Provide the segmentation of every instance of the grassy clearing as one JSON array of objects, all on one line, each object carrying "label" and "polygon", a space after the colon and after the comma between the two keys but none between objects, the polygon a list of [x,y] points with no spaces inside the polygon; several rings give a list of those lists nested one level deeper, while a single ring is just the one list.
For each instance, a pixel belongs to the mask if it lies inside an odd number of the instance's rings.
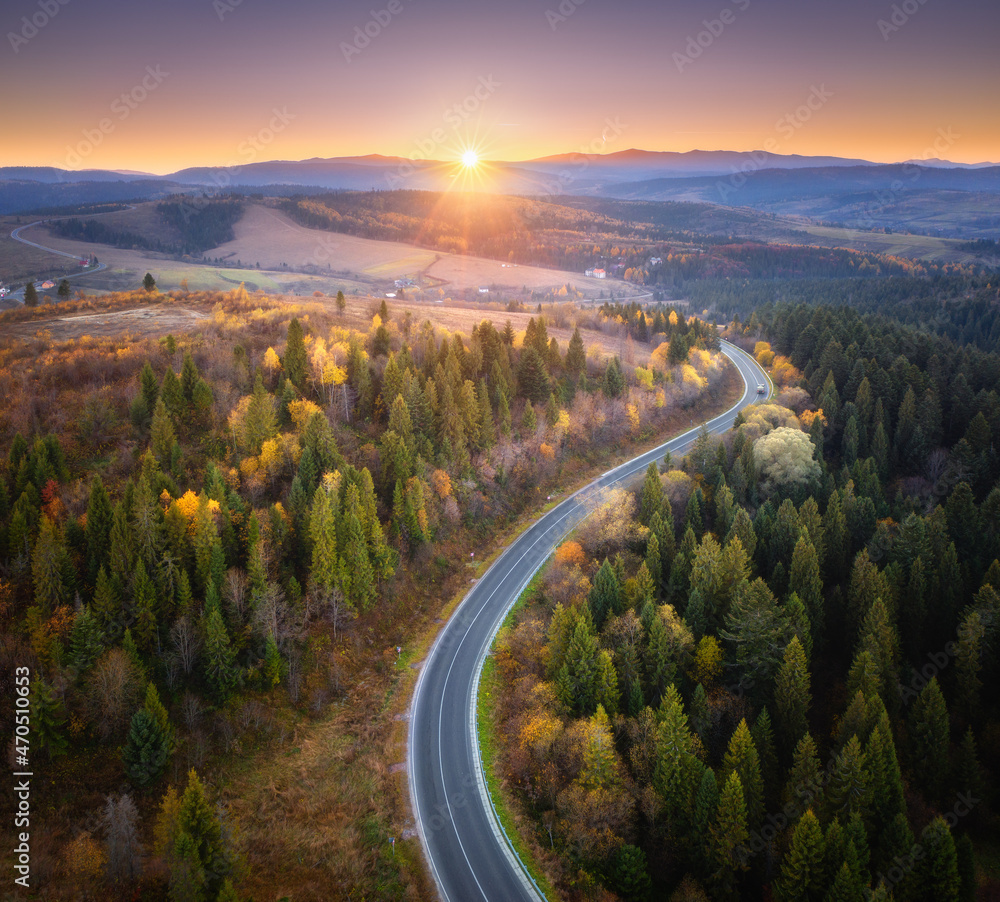
[{"label": "grassy clearing", "polygon": [[847,228],[830,227],[790,221],[797,229],[820,240],[823,244],[908,258],[918,258],[941,262],[956,262],[967,263],[976,261],[974,256],[960,249],[961,240],[919,235],[871,232]]}]

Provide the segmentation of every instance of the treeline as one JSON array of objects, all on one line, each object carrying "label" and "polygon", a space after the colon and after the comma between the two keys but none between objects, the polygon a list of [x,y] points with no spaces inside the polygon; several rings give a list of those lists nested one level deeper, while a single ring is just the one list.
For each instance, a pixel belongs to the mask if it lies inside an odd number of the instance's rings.
[{"label": "treeline", "polygon": [[184,254],[199,254],[234,239],[234,227],[244,213],[243,199],[232,197],[228,199],[187,198],[159,203],[155,209],[180,235],[180,240],[176,252]]},{"label": "treeline", "polygon": [[718,351],[720,346],[716,325],[693,316],[688,319],[676,308],[660,305],[648,307],[632,301],[628,304],[604,302],[598,310],[606,319],[623,323],[628,335],[636,341],[646,343],[677,342],[676,347],[671,347],[670,356],[671,362],[678,363],[687,359],[688,349],[698,347],[711,351]]},{"label": "treeline", "polygon": [[171,254],[199,254],[232,240],[234,236],[233,227],[243,214],[244,206],[242,199],[233,198],[222,200],[198,198],[185,198],[156,204],[156,211],[170,227],[174,237],[161,239],[127,229],[109,225],[102,220],[73,218],[53,221],[50,226],[54,233],[62,237],[128,249],[139,249]]},{"label": "treeline", "polygon": [[911,326],[917,331],[947,338],[959,345],[970,345],[991,352],[1000,352],[1000,309],[997,302],[1000,288],[996,274],[985,273],[976,275],[964,269],[960,271],[942,271],[927,277],[860,278],[826,281],[806,280],[794,282],[734,281],[713,281],[692,286],[691,296],[694,305],[716,310],[721,318],[741,317],[747,319],[754,310],[761,316],[776,303],[838,306],[845,305],[876,318],[883,317]]},{"label": "treeline", "polygon": [[176,249],[173,246],[126,229],[119,229],[108,225],[100,220],[72,218],[54,221],[48,225],[56,235],[69,239],[102,244],[123,248],[147,250],[166,253]]},{"label": "treeline", "polygon": [[[638,496],[617,493],[557,552],[526,611],[498,643],[499,707],[508,779],[540,824],[539,856],[554,843],[553,873],[571,899],[592,895],[598,882],[625,899],[954,900],[975,898],[984,878],[977,873],[975,848],[990,856],[1000,708],[986,689],[1000,677],[996,632],[1000,607],[1000,481],[995,356],[971,351],[937,358],[947,344],[897,325],[875,329],[850,310],[780,307],[760,326],[764,337],[801,367],[801,381],[772,404],[750,408],[723,440],[704,434],[678,470],[670,459],[650,468]],[[767,362],[775,353],[762,341],[754,350]]]},{"label": "treeline", "polygon": [[593,203],[571,198],[532,199],[516,197],[441,194],[421,191],[389,191],[385,192],[342,192],[283,200],[280,208],[303,225],[371,238],[409,242],[433,249],[579,272],[602,266],[624,280],[658,288],[685,291],[705,280],[784,280],[907,277],[966,271],[961,267],[913,261],[875,253],[795,244],[780,244],[706,233],[714,224],[713,215],[696,205],[612,202]]},{"label": "treeline", "polygon": [[[0,471],[0,597],[5,659],[31,668],[32,754],[100,764],[96,780],[109,793],[128,783],[129,793],[109,796],[103,847],[88,830],[78,854],[95,856],[87,880],[122,880],[142,892],[184,895],[188,880],[198,882],[197,898],[230,899],[241,852],[230,825],[211,817],[194,830],[182,809],[207,805],[196,775],[179,801],[178,776],[245,742],[275,735],[278,698],[303,711],[320,711],[344,686],[337,640],[357,617],[390,618],[401,611],[394,597],[441,576],[434,548],[484,532],[532,504],[566,460],[648,435],[678,410],[723,387],[723,357],[696,346],[672,364],[664,341],[646,366],[633,366],[585,344],[578,328],[563,349],[542,317],[532,318],[523,333],[485,321],[463,336],[376,307],[367,333],[344,329],[330,308],[294,308],[240,291],[190,296],[189,301],[218,304],[203,336],[135,343],[86,341],[51,346],[45,356],[17,343],[4,347],[0,377],[9,405],[1,424],[7,435]],[[149,304],[146,295],[111,300]],[[126,855],[117,844],[123,835],[132,836]],[[42,429],[30,436],[22,425],[35,421]]]}]

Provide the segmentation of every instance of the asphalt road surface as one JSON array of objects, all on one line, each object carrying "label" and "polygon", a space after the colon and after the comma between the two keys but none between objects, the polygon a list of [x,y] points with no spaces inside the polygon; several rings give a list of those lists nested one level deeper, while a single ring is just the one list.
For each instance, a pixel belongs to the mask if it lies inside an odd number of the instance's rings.
[{"label": "asphalt road surface", "polygon": [[[74,217],[56,217],[52,219],[44,219],[15,228],[11,233],[10,237],[19,242],[40,250],[79,261],[80,255],[69,253],[45,246],[21,237],[21,231],[58,219],[65,219]],[[108,265],[99,262],[96,266],[85,271],[55,277],[54,281],[65,278],[69,281],[104,270]],[[24,302],[24,287],[10,293],[8,298]],[[43,278],[33,280],[39,283],[46,280]]]},{"label": "asphalt road surface", "polygon": [[[512,902],[544,899],[521,864],[497,821],[485,786],[476,733],[476,702],[482,666],[497,630],[529,581],[560,543],[588,514],[598,489],[632,482],[669,450],[674,455],[688,452],[702,425],[610,471],[557,505],[518,537],[480,578],[439,634],[421,670],[411,704],[407,762],[410,793],[419,834],[441,898],[447,902]],[[771,384],[752,356],[723,341],[723,351],[740,370],[746,389],[738,404],[724,414],[704,424],[710,433],[721,434],[730,429],[739,410],[768,397],[757,393],[758,384]]]}]

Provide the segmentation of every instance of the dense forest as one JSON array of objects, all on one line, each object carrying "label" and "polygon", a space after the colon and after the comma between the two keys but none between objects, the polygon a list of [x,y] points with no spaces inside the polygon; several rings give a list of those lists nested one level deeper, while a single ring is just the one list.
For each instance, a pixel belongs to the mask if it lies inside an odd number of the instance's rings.
[{"label": "dense forest", "polygon": [[170,254],[200,254],[233,239],[233,227],[243,214],[244,207],[241,198],[209,199],[192,197],[166,201],[156,204],[156,212],[169,227],[168,232],[177,237],[157,238],[124,228],[117,228],[99,220],[72,218],[52,221],[49,225],[54,234],[75,240],[105,244],[116,247],[145,250]]},{"label": "dense forest", "polygon": [[1000,357],[956,346],[901,324],[839,308],[777,305],[730,329],[786,386],[775,402],[749,408],[722,440],[704,433],[686,459],[651,467],[636,495],[620,491],[557,552],[524,610],[497,640],[498,707],[507,781],[538,823],[537,853],[570,898],[594,898],[602,886],[624,899],[951,900],[989,898],[996,890],[994,788],[1000,760],[1000,710],[989,689],[1000,676],[997,623],[1000,606]]},{"label": "dense forest", "polygon": [[[0,351],[0,391],[10,401],[0,418],[4,450],[0,472],[0,605],[3,665],[31,668],[31,757],[51,780],[34,788],[47,839],[33,847],[34,878],[56,898],[68,897],[72,882],[95,892],[101,887],[149,898],[232,900],[236,890],[260,893],[300,850],[279,843],[280,826],[212,803],[211,773],[241,749],[264,747],[349,697],[385,671],[381,648],[405,642],[414,616],[439,590],[455,548],[487,536],[531,505],[567,464],[654,435],[680,411],[724,392],[727,372],[714,329],[669,310],[664,333],[639,365],[587,346],[578,327],[562,348],[541,314],[521,332],[485,320],[461,336],[374,303],[367,332],[344,327],[335,305],[292,306],[239,290],[226,295],[178,294],[160,301],[215,306],[203,331],[174,339],[83,339],[66,343],[9,342]],[[356,766],[350,779],[365,795],[351,815],[369,825],[339,861],[308,874],[383,898],[403,897],[402,866],[364,852],[366,842],[383,849],[389,821],[370,812],[371,799],[388,791]],[[112,307],[156,303],[146,292],[103,300]],[[371,712],[362,708],[358,736],[371,736]]]},{"label": "dense forest", "polygon": [[[691,296],[695,306],[713,309],[722,320],[738,316],[746,319],[756,310],[758,317],[767,316],[775,303],[837,306],[847,306],[870,317],[868,323],[891,322],[913,325],[915,333],[927,333],[946,338],[959,345],[971,345],[986,351],[1000,352],[1000,281],[994,271],[974,274],[964,269],[947,267],[929,276],[912,275],[899,277],[784,281],[735,279],[731,280],[708,280],[692,285]],[[949,354],[954,350],[944,344],[936,352],[942,355]]]},{"label": "dense forest", "polygon": [[74,217],[69,219],[57,220],[49,224],[49,228],[57,236],[74,240],[108,245],[122,248],[147,250],[165,253],[175,249],[172,246],[160,240],[156,240],[126,229],[117,229],[99,220],[90,219],[84,220]]}]

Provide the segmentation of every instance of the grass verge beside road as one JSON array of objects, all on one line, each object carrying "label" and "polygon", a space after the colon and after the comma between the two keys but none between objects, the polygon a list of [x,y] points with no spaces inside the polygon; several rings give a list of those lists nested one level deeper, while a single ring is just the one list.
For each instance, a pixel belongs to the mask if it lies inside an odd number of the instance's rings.
[{"label": "grass verge beside road", "polygon": [[555,901],[561,898],[544,872],[521,832],[524,827],[531,826],[530,822],[515,816],[517,806],[502,778],[499,761],[500,741],[493,700],[499,688],[492,649],[536,590],[541,574],[540,569],[508,613],[483,664],[477,700],[477,716],[476,721],[480,755],[488,792],[496,815],[511,845],[546,899]]}]

